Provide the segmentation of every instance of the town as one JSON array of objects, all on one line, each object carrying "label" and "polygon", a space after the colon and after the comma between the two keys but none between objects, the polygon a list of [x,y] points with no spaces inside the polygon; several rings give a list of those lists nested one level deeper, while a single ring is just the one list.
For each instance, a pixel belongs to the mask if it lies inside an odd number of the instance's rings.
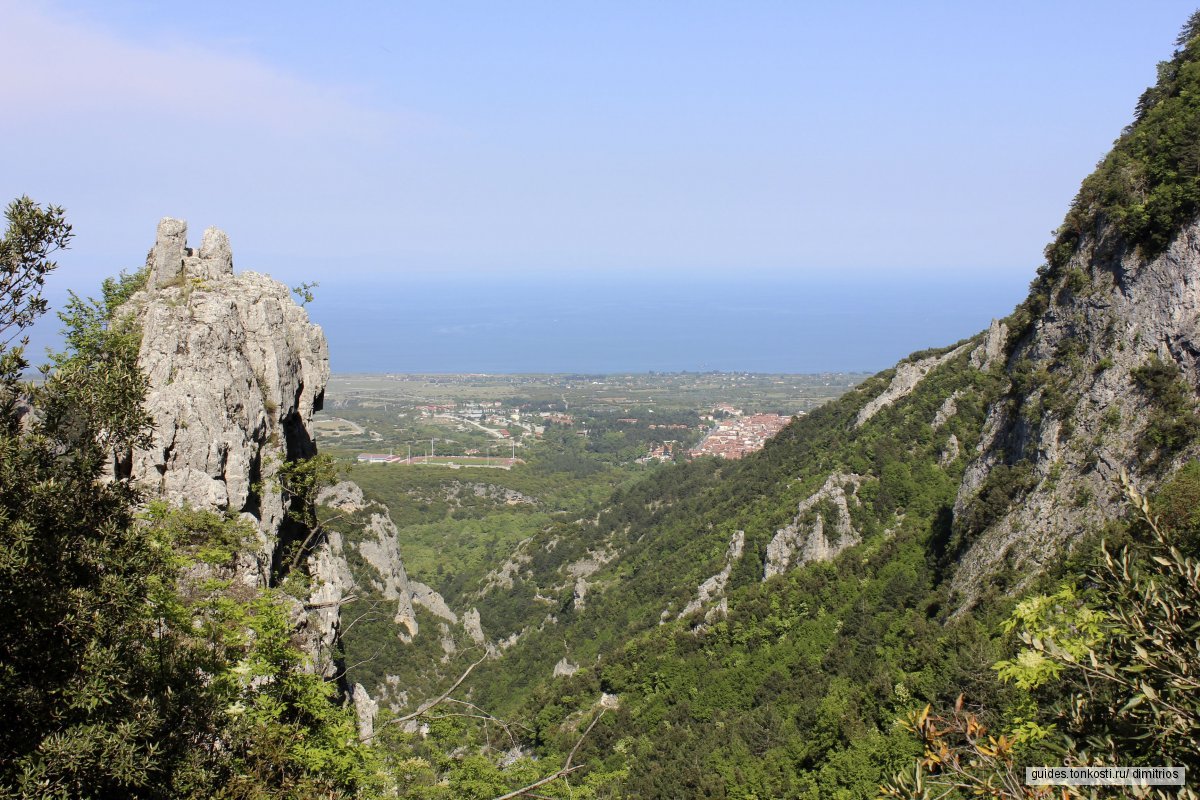
[{"label": "town", "polygon": [[761,449],[766,442],[786,426],[793,418],[773,413],[745,414],[740,410],[727,405],[722,405],[713,410],[727,414],[728,418],[720,421],[688,454],[692,457],[710,455],[728,459],[737,459]]},{"label": "town", "polygon": [[580,456],[610,466],[645,466],[706,456],[737,460],[761,448],[793,418],[850,389],[864,376],[859,374],[759,375],[748,373],[653,373],[626,375],[334,375],[329,384],[324,411],[313,421],[321,449],[346,462],[406,466],[474,467],[509,470],[535,456],[544,460],[551,452],[578,451]]}]

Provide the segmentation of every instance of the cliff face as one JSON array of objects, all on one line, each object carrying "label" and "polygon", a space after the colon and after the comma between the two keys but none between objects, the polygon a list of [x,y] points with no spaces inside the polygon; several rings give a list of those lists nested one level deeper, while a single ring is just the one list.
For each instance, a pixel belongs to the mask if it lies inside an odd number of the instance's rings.
[{"label": "cliff face", "polygon": [[[956,519],[968,518],[1005,467],[1009,477],[1020,471],[1008,508],[973,539],[961,559],[953,584],[965,598],[973,595],[981,577],[1005,567],[1027,574],[1041,569],[1070,540],[1120,514],[1122,470],[1143,490],[1197,453],[1195,445],[1185,441],[1173,450],[1156,446],[1153,420],[1158,402],[1144,384],[1147,365],[1163,364],[1162,375],[1175,374],[1180,393],[1193,403],[1200,383],[1200,222],[1184,227],[1161,255],[1149,259],[1122,243],[1111,226],[1103,226],[1085,241],[1055,279],[1039,281],[1034,290],[1046,296],[1045,309],[1011,340],[1004,372],[1011,381],[1009,391],[990,407],[980,447],[965,471],[955,508]],[[1181,409],[1185,417],[1195,410]]]},{"label": "cliff face", "polygon": [[[253,550],[238,554],[234,577],[248,586],[267,587],[285,577],[293,551],[307,535],[288,514],[287,498],[276,480],[282,464],[314,456],[316,449],[310,426],[313,413],[320,410],[329,373],[328,346],[322,331],[293,300],[288,287],[253,271],[235,274],[227,235],[213,227],[205,231],[199,249],[188,248],[186,223],[166,217],[159,223],[155,245],[147,257],[147,287],[133,296],[119,313],[130,315],[143,334],[138,361],[150,384],[145,406],[155,421],[152,444],[115,468],[171,504],[241,515],[253,524],[258,540]],[[324,491],[319,500],[333,520],[302,563],[308,577],[306,597],[292,598],[292,623],[316,671],[331,678],[342,674],[334,659],[340,647],[343,607],[366,594],[392,606],[395,635],[406,641],[418,631],[412,595],[388,510],[364,501],[359,487],[346,481]],[[359,709],[370,709],[371,699],[361,689],[354,693]],[[349,561],[370,567],[369,574],[356,575]]]},{"label": "cliff face", "polygon": [[128,305],[143,332],[139,363],[150,382],[146,407],[156,423],[152,447],[136,452],[127,468],[133,477],[173,503],[187,502],[196,507],[246,513],[255,520],[261,547],[257,555],[259,573],[264,579],[286,518],[281,493],[269,488],[280,462],[311,456],[316,451],[309,430],[312,413],[320,408],[329,372],[327,343],[320,328],[309,323],[306,312],[292,301],[288,288],[266,276],[250,272],[234,275],[229,242],[222,231],[208,228],[198,251],[186,247],[186,223],[168,218],[159,223],[157,242],[146,260],[150,271],[146,290],[135,295]]},{"label": "cliff face", "polygon": [[[285,545],[297,535],[275,478],[282,463],[312,456],[316,450],[309,428],[313,412],[320,408],[329,373],[327,343],[322,332],[293,301],[288,287],[253,271],[235,275],[227,235],[213,227],[205,231],[199,249],[187,247],[187,223],[166,217],[159,223],[156,242],[147,258],[147,284],[117,312],[131,317],[142,333],[139,364],[149,381],[146,408],[155,422],[152,443],[114,468],[173,505],[237,514],[253,524],[257,541],[250,550],[238,554],[233,569],[234,579],[248,586],[267,587],[276,578]],[[313,596],[293,601],[292,619],[317,672],[333,676],[340,600],[348,590],[344,561],[336,540],[322,541],[307,560]]]}]

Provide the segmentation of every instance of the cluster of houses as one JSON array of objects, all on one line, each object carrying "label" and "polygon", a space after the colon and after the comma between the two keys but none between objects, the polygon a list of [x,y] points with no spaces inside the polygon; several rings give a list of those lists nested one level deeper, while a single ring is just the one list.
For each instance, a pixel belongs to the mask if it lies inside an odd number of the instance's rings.
[{"label": "cluster of houses", "polygon": [[[790,422],[791,418],[776,414],[768,413],[745,416],[739,413],[727,419],[717,421],[715,428],[708,433],[702,441],[689,451],[689,455],[693,457],[709,455],[730,459],[738,459],[763,447],[768,439],[772,438]],[[725,412],[724,408],[716,409]]]}]

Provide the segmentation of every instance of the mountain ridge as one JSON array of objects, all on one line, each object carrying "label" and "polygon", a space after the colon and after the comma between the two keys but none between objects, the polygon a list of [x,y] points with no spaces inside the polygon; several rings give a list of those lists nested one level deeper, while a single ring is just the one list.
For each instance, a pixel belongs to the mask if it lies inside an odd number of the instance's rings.
[{"label": "mountain ridge", "polygon": [[[734,465],[703,460],[663,471],[613,496],[594,518],[553,525],[507,558],[506,581],[477,589],[483,628],[492,640],[518,640],[477,672],[473,702],[546,721],[537,734],[550,750],[571,740],[546,709],[570,718],[593,713],[597,696],[619,698],[611,731],[583,748],[597,769],[617,769],[616,751],[635,754],[623,789],[645,797],[700,796],[824,796],[851,788],[828,767],[852,762],[871,776],[845,796],[860,796],[913,754],[886,726],[917,703],[942,704],[965,691],[981,702],[1004,705],[1007,690],[986,679],[1009,646],[995,627],[1019,597],[1085,564],[1101,536],[1128,537],[1126,478],[1141,496],[1152,492],[1200,454],[1196,400],[1200,383],[1200,231],[1191,202],[1192,178],[1163,168],[1165,160],[1185,165],[1189,139],[1172,132],[1200,130],[1193,84],[1200,79],[1199,14],[1188,21],[1178,50],[1112,152],[1082,186],[1023,303],[967,342],[912,355],[785,429],[760,452]],[[772,727],[776,744],[758,749],[749,728]],[[747,751],[774,765],[775,774],[751,774]],[[584,561],[592,564],[580,593],[575,572]],[[1144,203],[1125,192],[1144,178]],[[756,657],[751,641],[770,655]]]}]

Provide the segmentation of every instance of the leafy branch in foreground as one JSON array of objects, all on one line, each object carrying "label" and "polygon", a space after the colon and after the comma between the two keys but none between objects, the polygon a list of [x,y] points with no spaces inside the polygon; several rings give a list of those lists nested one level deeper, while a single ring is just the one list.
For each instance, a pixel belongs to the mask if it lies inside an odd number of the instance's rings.
[{"label": "leafy branch in foreground", "polygon": [[[1030,762],[1024,746],[1037,742],[1050,746],[1050,732],[1060,732],[1059,756],[1063,765],[1184,766],[1194,775],[1200,766],[1200,636],[1200,562],[1187,544],[1195,545],[1195,509],[1200,500],[1194,465],[1182,471],[1161,490],[1168,504],[1153,503],[1121,477],[1144,539],[1115,553],[1103,545],[1101,562],[1089,576],[1090,591],[1082,596],[1068,585],[1052,595],[1030,598],[1020,604],[1005,628],[1018,633],[1022,645],[1016,657],[996,664],[999,678],[1033,694],[1023,708],[1041,719],[1007,720],[1016,724],[1011,734],[984,738],[985,730],[974,715],[962,711],[961,698],[952,715],[931,715],[929,707],[906,722],[926,750],[913,769],[880,788],[883,797],[935,798],[954,797],[960,791],[997,798],[1062,797],[1101,797],[1104,790],[1087,787],[1061,787],[1052,795],[1014,780],[1022,767],[1045,765]],[[1128,789],[1140,797],[1197,798],[1196,790],[1186,786]],[[1165,520],[1155,513],[1156,507],[1177,511]],[[1054,751],[1042,747],[1041,757]]]},{"label": "leafy branch in foreground", "polygon": [[48,257],[56,251],[66,248],[73,235],[71,225],[66,222],[64,209],[57,206],[42,208],[26,195],[11,202],[5,212],[8,227],[0,241],[0,353],[16,339],[22,346],[29,341],[24,331],[47,310],[47,301],[40,295],[46,276],[58,265]]},{"label": "leafy branch in foreground", "polygon": [[882,798],[927,798],[931,800],[955,797],[957,792],[970,796],[1000,798],[1051,798],[1059,795],[1054,787],[1024,786],[1024,770],[1018,764],[1015,739],[1002,735],[991,735],[976,714],[964,709],[961,695],[949,714],[935,715],[929,705],[906,720],[905,725],[923,744],[925,751],[910,773],[899,775],[880,789]]}]

